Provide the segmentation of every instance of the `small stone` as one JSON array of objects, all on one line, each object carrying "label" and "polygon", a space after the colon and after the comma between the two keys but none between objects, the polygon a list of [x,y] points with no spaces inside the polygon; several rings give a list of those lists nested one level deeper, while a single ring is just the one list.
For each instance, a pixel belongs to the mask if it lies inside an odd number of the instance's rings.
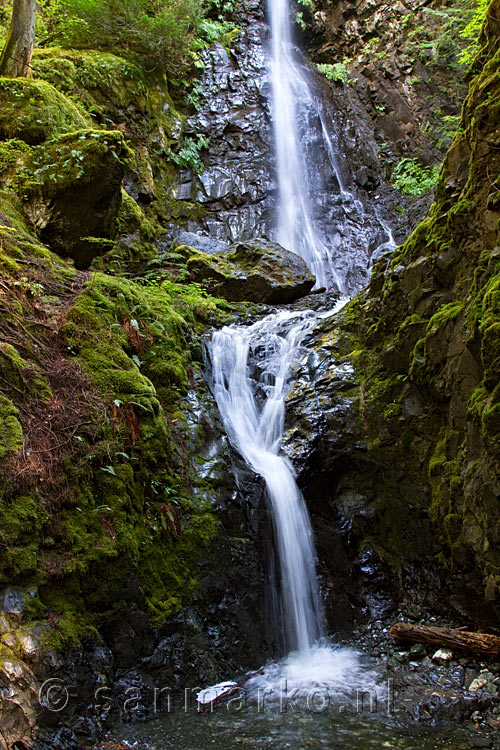
[{"label": "small stone", "polygon": [[482,669],[480,673],[480,677],[485,679],[489,682],[493,682],[496,678],[496,677],[493,673],[486,669]]},{"label": "small stone", "polygon": [[9,618],[20,620],[30,600],[36,596],[36,589],[30,588],[10,587],[0,593],[0,614],[7,616]]},{"label": "small stone", "polygon": [[410,652],[412,658],[416,659],[425,658],[426,656],[426,649],[424,645],[422,644],[416,644],[411,647]]},{"label": "small stone", "polygon": [[479,678],[474,679],[468,688],[469,692],[473,693],[477,692],[485,687],[488,683],[487,679],[486,679],[482,677],[477,677]]},{"label": "small stone", "polygon": [[446,649],[440,649],[436,651],[432,657],[432,660],[435,661],[449,662],[453,657],[453,651]]},{"label": "small stone", "polygon": [[402,664],[406,663],[408,660],[409,656],[408,652],[400,651],[402,652],[397,652],[393,655],[397,661]]},{"label": "small stone", "polygon": [[474,737],[472,741],[472,747],[475,748],[488,748],[492,747],[492,741],[490,738],[486,737],[482,737],[478,736],[479,737]]}]

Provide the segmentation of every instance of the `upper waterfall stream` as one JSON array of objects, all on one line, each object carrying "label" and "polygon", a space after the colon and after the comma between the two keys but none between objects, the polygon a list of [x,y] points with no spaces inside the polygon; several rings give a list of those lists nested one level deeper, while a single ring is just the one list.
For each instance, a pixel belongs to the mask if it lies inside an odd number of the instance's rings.
[{"label": "upper waterfall stream", "polygon": [[288,0],[269,0],[272,46],[270,66],[272,89],[272,105],[279,201],[278,208],[277,239],[280,244],[304,258],[317,280],[317,285],[321,287],[335,287],[344,292],[344,284],[333,264],[331,251],[316,225],[306,165],[297,120],[297,110],[299,106],[315,110],[320,116],[330,158],[342,195],[345,191],[335,162],[332,157],[333,152],[324,121],[315,103],[306,73],[295,59],[296,51],[293,44]]}]

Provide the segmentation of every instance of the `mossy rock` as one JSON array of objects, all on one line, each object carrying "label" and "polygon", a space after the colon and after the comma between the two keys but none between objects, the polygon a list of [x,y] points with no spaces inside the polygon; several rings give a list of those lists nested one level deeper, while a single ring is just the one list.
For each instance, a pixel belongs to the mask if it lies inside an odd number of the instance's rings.
[{"label": "mossy rock", "polygon": [[67,132],[89,127],[91,123],[89,116],[78,106],[46,82],[22,78],[0,78],[0,140],[16,138],[33,145],[39,144],[54,136]]},{"label": "mossy rock", "polygon": [[177,252],[187,257],[187,266],[191,279],[204,285],[211,293],[231,301],[247,301],[271,304],[287,304],[308,294],[314,285],[315,279],[302,258],[277,244],[263,239],[254,239],[232,245],[227,249],[210,255],[187,247],[175,248]]},{"label": "mossy rock", "polygon": [[23,442],[23,433],[21,425],[18,419],[18,409],[5,397],[0,394],[0,459],[5,458],[8,453],[15,453],[21,450]]},{"label": "mossy rock", "polygon": [[63,257],[72,257],[77,268],[86,268],[95,256],[107,249],[106,240],[112,238],[116,231],[116,219],[121,203],[121,185],[125,169],[124,162],[129,152],[120,131],[81,130],[52,139],[32,149],[24,162],[24,168],[19,178],[25,199],[24,212],[37,229],[40,239]]},{"label": "mossy rock", "polygon": [[93,50],[68,50],[55,47],[36,50],[33,56],[33,75],[51,84],[67,96],[78,100],[95,114],[97,109],[100,115],[108,111],[115,113],[119,110],[132,106],[144,112],[147,102],[147,86],[144,72],[139,66],[112,53]]}]

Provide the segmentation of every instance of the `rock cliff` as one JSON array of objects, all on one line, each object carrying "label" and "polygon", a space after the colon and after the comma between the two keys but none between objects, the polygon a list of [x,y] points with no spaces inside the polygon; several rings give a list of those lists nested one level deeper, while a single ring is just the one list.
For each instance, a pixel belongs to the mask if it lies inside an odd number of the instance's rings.
[{"label": "rock cliff", "polygon": [[[393,569],[393,586],[379,588],[389,610],[399,601],[414,605],[430,601],[437,610],[451,609],[483,627],[498,627],[499,548],[497,535],[500,480],[498,461],[498,270],[499,219],[498,152],[498,72],[499,4],[492,4],[458,131],[445,159],[429,215],[402,246],[376,263],[369,286],[337,316],[323,322],[309,343],[311,352],[303,366],[297,386],[290,397],[287,447],[300,473],[301,482],[321,530],[334,515],[340,549],[334,552],[335,539],[320,531],[320,545],[326,569],[344,562],[343,574],[355,575],[348,561],[357,556],[358,590],[371,577],[375,583],[384,569]],[[360,604],[353,595],[346,609]],[[371,599],[374,614],[381,603]]]}]

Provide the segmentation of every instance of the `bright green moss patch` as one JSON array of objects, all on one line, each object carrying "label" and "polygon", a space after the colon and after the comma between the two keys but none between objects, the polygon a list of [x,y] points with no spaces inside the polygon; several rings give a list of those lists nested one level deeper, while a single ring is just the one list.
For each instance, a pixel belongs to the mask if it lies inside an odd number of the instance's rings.
[{"label": "bright green moss patch", "polygon": [[84,128],[90,126],[90,120],[83,110],[46,82],[23,78],[9,79],[0,77],[0,139],[19,139],[31,144],[37,144],[59,134]]},{"label": "bright green moss patch", "polygon": [[35,574],[39,563],[40,539],[40,534],[49,517],[47,512],[41,503],[33,497],[27,496],[18,496],[10,500],[4,496],[0,501],[0,539],[3,551],[2,562],[0,569],[0,584],[6,585],[19,575],[31,577]]},{"label": "bright green moss patch", "polygon": [[22,448],[23,440],[23,433],[21,425],[18,420],[18,409],[5,397],[0,394],[0,459],[5,458],[8,453],[16,453]]},{"label": "bright green moss patch", "polygon": [[433,315],[428,324],[427,329],[428,334],[438,329],[443,323],[455,320],[464,308],[465,302],[461,301],[445,304]]}]

